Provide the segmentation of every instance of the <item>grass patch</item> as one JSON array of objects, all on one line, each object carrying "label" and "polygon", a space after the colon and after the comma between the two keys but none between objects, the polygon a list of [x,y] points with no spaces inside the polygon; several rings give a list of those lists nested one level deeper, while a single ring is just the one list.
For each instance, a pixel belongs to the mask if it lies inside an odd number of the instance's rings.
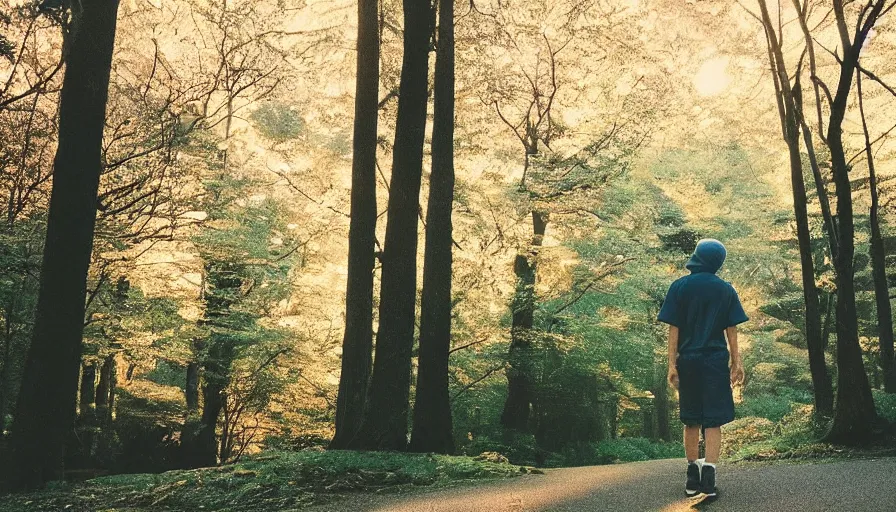
[{"label": "grass patch", "polygon": [[335,496],[357,492],[379,492],[403,486],[430,485],[468,480],[505,478],[530,472],[525,468],[504,463],[481,461],[466,457],[414,454],[336,451],[325,452],[308,450],[299,452],[267,452],[238,463],[220,467],[168,472],[160,474],[136,474],[101,477],[76,485],[55,482],[41,492],[0,498],[0,512],[35,512],[67,510],[71,512],[104,511],[110,512],[223,511],[257,512],[298,508],[330,499]]},{"label": "grass patch", "polygon": [[685,457],[684,448],[680,442],[666,442],[634,437],[607,440],[595,443],[583,443],[576,446],[571,446],[559,453],[552,453],[546,460],[544,466],[549,467],[565,467],[598,465],[631,462],[670,458]]}]

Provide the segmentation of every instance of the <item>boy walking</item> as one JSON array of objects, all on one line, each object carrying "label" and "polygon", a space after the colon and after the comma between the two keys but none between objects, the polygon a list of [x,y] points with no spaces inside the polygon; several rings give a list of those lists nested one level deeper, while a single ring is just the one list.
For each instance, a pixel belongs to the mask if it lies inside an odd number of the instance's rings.
[{"label": "boy walking", "polygon": [[[668,348],[669,367],[668,382],[680,392],[680,418],[684,426],[684,443],[688,463],[686,487],[687,497],[701,492],[712,498],[717,497],[716,470],[721,448],[721,426],[734,420],[734,407],[731,384],[742,382],[744,375],[737,340],[737,326],[748,320],[734,287],[716,275],[725,260],[727,251],[721,242],[711,239],[700,240],[686,267],[692,273],[675,281],[670,287],[657,319],[669,325]],[[706,462],[699,460],[699,439],[701,428],[704,432]]]}]

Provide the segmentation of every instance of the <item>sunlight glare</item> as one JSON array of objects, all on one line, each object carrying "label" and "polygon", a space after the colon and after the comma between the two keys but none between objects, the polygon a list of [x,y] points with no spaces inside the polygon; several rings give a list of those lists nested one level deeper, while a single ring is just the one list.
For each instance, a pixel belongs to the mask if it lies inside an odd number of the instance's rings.
[{"label": "sunlight glare", "polygon": [[730,85],[732,78],[727,72],[729,61],[729,57],[715,57],[704,62],[697,73],[694,79],[694,84],[697,91],[701,96],[713,96],[721,93]]}]

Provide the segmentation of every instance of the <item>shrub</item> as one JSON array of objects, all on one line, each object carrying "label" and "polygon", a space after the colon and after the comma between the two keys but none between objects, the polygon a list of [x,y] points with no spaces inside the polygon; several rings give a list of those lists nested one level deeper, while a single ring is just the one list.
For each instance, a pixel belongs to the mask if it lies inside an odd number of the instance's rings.
[{"label": "shrub", "polygon": [[881,390],[874,390],[872,391],[878,415],[882,418],[892,423],[896,423],[896,394],[885,393]]},{"label": "shrub", "polygon": [[508,433],[501,440],[488,436],[476,436],[464,449],[464,454],[470,456],[477,456],[486,452],[494,452],[506,456],[512,464],[529,465],[544,465],[548,453],[538,448],[535,436],[530,434]]},{"label": "shrub", "polygon": [[772,421],[765,418],[759,417],[742,417],[722,427],[723,438],[722,453],[723,457],[729,457],[741,450],[743,447],[754,443],[766,441],[774,435],[775,425]]},{"label": "shrub", "polygon": [[753,417],[764,418],[773,422],[778,422],[786,415],[791,412],[793,401],[791,396],[782,396],[771,394],[762,394],[746,399],[737,409],[737,413],[739,417],[744,418]]},{"label": "shrub", "polygon": [[644,438],[618,438],[597,443],[596,453],[599,458],[608,458],[615,462],[627,462],[666,458],[684,457],[684,449],[682,444],[657,441]]},{"label": "shrub", "polygon": [[261,134],[266,137],[275,141],[282,141],[297,138],[304,127],[304,122],[299,114],[294,108],[282,103],[269,102],[263,104],[252,113],[252,118]]},{"label": "shrub", "polygon": [[658,232],[657,235],[661,241],[665,249],[671,251],[675,251],[683,253],[691,253],[701,237],[698,231],[685,227],[674,228]]}]

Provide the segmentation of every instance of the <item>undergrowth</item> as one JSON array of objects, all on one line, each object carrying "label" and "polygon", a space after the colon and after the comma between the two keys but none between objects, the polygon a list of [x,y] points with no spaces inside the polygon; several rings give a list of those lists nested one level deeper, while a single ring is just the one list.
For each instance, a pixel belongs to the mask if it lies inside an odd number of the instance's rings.
[{"label": "undergrowth", "polygon": [[266,452],[239,463],[213,468],[172,471],[160,474],[135,474],[101,477],[76,485],[61,483],[52,484],[42,492],[0,498],[0,512],[47,512],[51,511],[84,512],[104,511],[109,512],[163,512],[184,511],[257,512],[298,508],[330,499],[338,495],[359,492],[380,492],[403,486],[426,486],[455,481],[505,478],[530,472],[525,468],[505,463],[476,460],[472,458],[417,454],[334,451],[303,451],[299,452]]}]

